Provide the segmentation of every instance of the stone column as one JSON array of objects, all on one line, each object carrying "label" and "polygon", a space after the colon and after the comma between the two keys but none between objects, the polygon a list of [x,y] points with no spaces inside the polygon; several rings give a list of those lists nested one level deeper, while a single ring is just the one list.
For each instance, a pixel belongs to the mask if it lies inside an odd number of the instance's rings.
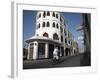
[{"label": "stone column", "polygon": [[27,59],[29,59],[30,53],[30,43],[28,47],[28,52]]},{"label": "stone column", "polygon": [[35,41],[34,44],[33,55],[33,59],[37,59],[38,53],[38,42]]},{"label": "stone column", "polygon": [[47,42],[45,45],[45,58],[48,58],[49,56],[49,52],[48,54],[49,50],[48,48],[49,48],[48,43]]}]

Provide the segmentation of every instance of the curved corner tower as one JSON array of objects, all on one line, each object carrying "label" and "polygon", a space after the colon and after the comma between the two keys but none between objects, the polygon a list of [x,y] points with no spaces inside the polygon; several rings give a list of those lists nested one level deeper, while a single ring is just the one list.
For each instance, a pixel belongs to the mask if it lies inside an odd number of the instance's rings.
[{"label": "curved corner tower", "polygon": [[36,22],[36,31],[35,35],[43,37],[47,37],[51,39],[58,40],[60,41],[60,13],[56,12],[43,11],[39,11],[38,13],[37,11]]}]

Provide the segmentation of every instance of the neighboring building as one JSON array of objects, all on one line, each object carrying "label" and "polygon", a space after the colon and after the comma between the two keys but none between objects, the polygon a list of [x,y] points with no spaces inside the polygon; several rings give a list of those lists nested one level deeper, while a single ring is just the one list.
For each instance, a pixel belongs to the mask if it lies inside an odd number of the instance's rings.
[{"label": "neighboring building", "polygon": [[79,26],[77,30],[79,31],[83,31],[84,32],[83,36],[84,36],[83,42],[84,40],[84,55],[82,59],[81,60],[81,65],[91,65],[91,14],[87,14],[86,13],[82,14],[82,24],[80,28]]},{"label": "neighboring building", "polygon": [[[79,47],[75,45],[73,48],[73,46],[74,42],[75,44],[77,43],[75,42],[74,41],[74,37],[70,31],[68,31],[68,26],[64,19],[64,18],[59,12],[39,11],[38,13],[37,11],[36,22],[36,26],[35,35],[32,37],[26,40],[27,43],[29,44],[28,49],[28,54],[27,58],[29,59],[33,59],[48,58],[52,58],[53,56],[53,51],[56,46],[58,47],[60,52],[60,56],[70,56],[75,54],[73,50],[77,51],[78,50],[75,50]],[[77,48],[75,48],[76,46]]]},{"label": "neighboring building", "polygon": [[[89,14],[82,14],[82,19],[83,19],[82,21],[82,25],[77,28],[77,30],[83,32],[83,36],[82,34],[83,38],[84,44],[83,42],[84,46],[85,52],[90,53],[91,49],[91,26],[90,28],[91,20],[91,15]],[[90,54],[89,53],[89,55],[90,55]]]}]

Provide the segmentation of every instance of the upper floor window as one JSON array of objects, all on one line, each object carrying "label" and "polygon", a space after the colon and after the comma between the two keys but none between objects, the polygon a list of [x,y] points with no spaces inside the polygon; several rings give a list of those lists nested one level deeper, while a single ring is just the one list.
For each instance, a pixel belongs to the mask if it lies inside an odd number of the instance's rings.
[{"label": "upper floor window", "polygon": [[61,35],[61,42],[63,42],[63,37]]},{"label": "upper floor window", "polygon": [[67,34],[65,30],[64,31],[65,36]]},{"label": "upper floor window", "polygon": [[55,17],[55,13],[53,12],[52,16]]},{"label": "upper floor window", "polygon": [[41,12],[39,15],[39,19],[41,16]]},{"label": "upper floor window", "polygon": [[58,14],[56,14],[56,18],[58,18]]},{"label": "upper floor window", "polygon": [[51,26],[50,25],[49,21],[48,23],[47,21],[47,27]]},{"label": "upper floor window", "polygon": [[50,16],[50,12],[48,10],[47,12],[47,16]]},{"label": "upper floor window", "polygon": [[40,28],[40,24],[39,22],[38,28]]},{"label": "upper floor window", "polygon": [[72,40],[70,44],[72,45]]},{"label": "upper floor window", "polygon": [[45,27],[45,23],[44,21],[42,27]]},{"label": "upper floor window", "polygon": [[68,42],[70,45],[70,40]]},{"label": "upper floor window", "polygon": [[55,23],[53,21],[53,27],[55,27]]},{"label": "upper floor window", "polygon": [[60,25],[56,24],[56,27],[59,28],[59,26]]},{"label": "upper floor window", "polygon": [[43,35],[44,37],[48,37],[48,33],[45,32]]},{"label": "upper floor window", "polygon": [[60,20],[62,23],[62,18],[60,16]]},{"label": "upper floor window", "polygon": [[65,39],[65,43],[67,43],[67,39]]},{"label": "upper floor window", "polygon": [[59,40],[59,38],[56,32],[54,35],[53,33],[53,39],[55,40]]},{"label": "upper floor window", "polygon": [[44,19],[46,16],[46,12],[44,10],[43,15]]},{"label": "upper floor window", "polygon": [[60,26],[61,33],[63,33],[63,28]]}]

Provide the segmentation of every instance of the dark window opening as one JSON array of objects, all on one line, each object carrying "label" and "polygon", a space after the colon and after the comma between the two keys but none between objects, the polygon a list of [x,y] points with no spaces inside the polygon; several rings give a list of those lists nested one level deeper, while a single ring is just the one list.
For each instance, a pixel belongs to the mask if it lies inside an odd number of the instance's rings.
[{"label": "dark window opening", "polygon": [[41,16],[41,12],[39,15],[39,19]]},{"label": "dark window opening", "polygon": [[55,13],[53,12],[52,16],[55,17]]},{"label": "dark window opening", "polygon": [[65,39],[65,43],[67,43],[67,39]]},{"label": "dark window opening", "polygon": [[56,14],[56,18],[58,18],[58,14]]},{"label": "dark window opening", "polygon": [[47,16],[50,16],[50,12],[48,10],[47,12]]},{"label": "dark window opening", "polygon": [[43,22],[43,27],[45,27],[45,22]]},{"label": "dark window opening", "polygon": [[53,27],[55,27],[55,23],[53,21]]},{"label": "dark window opening", "polygon": [[40,24],[39,22],[38,28],[40,28]]},{"label": "dark window opening", "polygon": [[67,42],[70,44],[70,41]]},{"label": "dark window opening", "polygon": [[45,19],[46,15],[46,12],[44,11],[43,16]]},{"label": "dark window opening", "polygon": [[49,21],[48,23],[47,21],[47,27],[51,26],[50,25]]},{"label": "dark window opening", "polygon": [[43,35],[44,37],[48,37],[48,33],[45,32]]},{"label": "dark window opening", "polygon": [[56,32],[54,35],[53,33],[53,39],[55,40],[59,40],[59,38]]},{"label": "dark window opening", "polygon": [[60,25],[56,24],[56,27],[59,28],[59,26]]},{"label": "dark window opening", "polygon": [[61,42],[63,42],[63,37],[61,35]]},{"label": "dark window opening", "polygon": [[63,31],[63,29],[60,25],[61,34]]},{"label": "dark window opening", "polygon": [[62,23],[62,18],[60,16],[60,20]]}]

